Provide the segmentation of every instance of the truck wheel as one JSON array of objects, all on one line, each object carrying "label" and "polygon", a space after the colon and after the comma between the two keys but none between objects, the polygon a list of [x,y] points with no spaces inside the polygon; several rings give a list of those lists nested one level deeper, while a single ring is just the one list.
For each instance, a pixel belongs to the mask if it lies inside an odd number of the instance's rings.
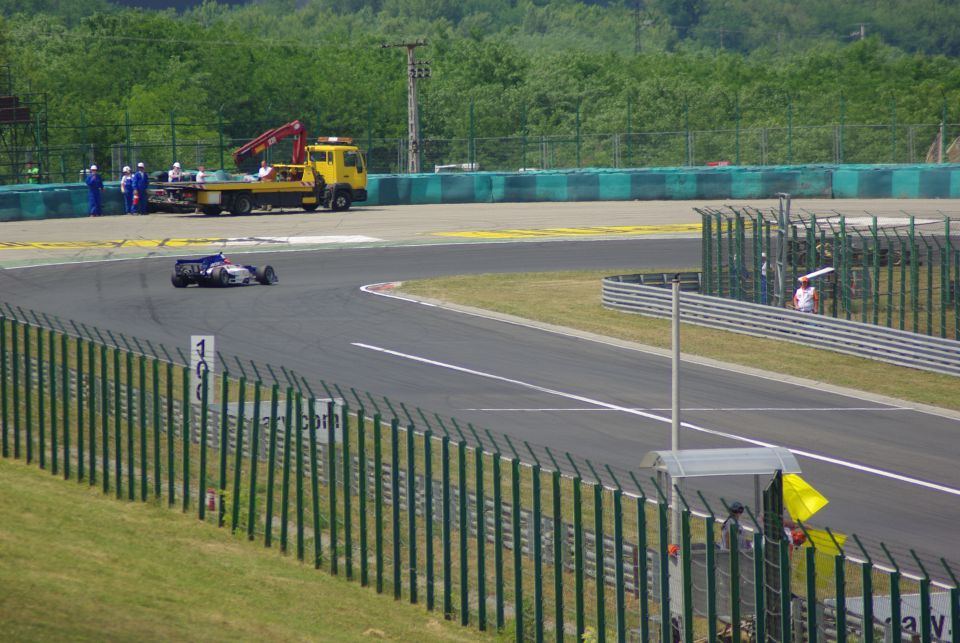
[{"label": "truck wheel", "polygon": [[239,194],[234,197],[231,210],[232,214],[237,215],[245,215],[250,213],[253,209],[253,203],[249,194]]},{"label": "truck wheel", "polygon": [[331,209],[334,211],[345,211],[349,209],[351,204],[351,198],[349,193],[344,190],[339,190],[334,195],[331,204]]},{"label": "truck wheel", "polygon": [[221,214],[222,210],[220,206],[216,205],[204,205],[202,209],[203,214],[207,216],[217,216]]},{"label": "truck wheel", "polygon": [[302,209],[306,212],[313,212],[318,209],[319,203],[312,203],[310,204],[302,204]]}]

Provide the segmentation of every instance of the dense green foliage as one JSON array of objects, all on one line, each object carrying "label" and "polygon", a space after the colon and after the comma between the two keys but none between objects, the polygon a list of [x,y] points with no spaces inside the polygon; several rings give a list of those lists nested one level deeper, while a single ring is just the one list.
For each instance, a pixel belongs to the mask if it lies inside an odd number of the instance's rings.
[{"label": "dense green foliage", "polygon": [[[575,0],[268,0],[236,7],[209,2],[180,14],[117,8],[104,1],[37,0],[28,10],[15,0],[0,0],[0,63],[10,64],[17,88],[47,93],[51,143],[78,141],[79,123],[109,125],[83,134],[100,145],[123,141],[123,119],[165,127],[173,110],[179,123],[197,123],[177,134],[184,140],[215,137],[221,114],[229,136],[240,139],[295,117],[315,131],[365,137],[370,114],[375,138],[403,138],[406,131],[406,80],[404,51],[379,46],[423,37],[429,43],[416,54],[432,63],[432,77],[420,84],[422,128],[426,138],[465,138],[471,130],[470,103],[474,102],[474,133],[480,137],[553,134],[592,133],[732,129],[739,114],[743,127],[849,123],[939,123],[943,108],[960,98],[960,6],[943,0],[902,1],[879,0],[851,3],[838,0],[650,0],[638,14],[633,0],[585,3]],[[866,40],[851,41],[847,34],[866,21]],[[149,127],[137,130],[140,138],[152,136]]]}]

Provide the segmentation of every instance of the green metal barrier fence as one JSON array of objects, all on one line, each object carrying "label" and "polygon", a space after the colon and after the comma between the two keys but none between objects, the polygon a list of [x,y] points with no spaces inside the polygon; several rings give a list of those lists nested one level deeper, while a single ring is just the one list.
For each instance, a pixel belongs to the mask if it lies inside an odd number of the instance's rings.
[{"label": "green metal barrier fence", "polygon": [[[920,218],[907,214],[892,216],[792,213],[784,231],[784,301],[776,301],[778,245],[778,211],[730,207],[722,209],[698,208],[702,221],[704,293],[770,305],[790,305],[798,277],[824,267],[833,267],[835,271],[813,281],[820,295],[819,313],[928,335],[960,339],[960,240],[956,239],[957,226],[948,216]],[[767,262],[766,277],[763,266],[765,253]]]},{"label": "green metal barrier fence", "polygon": [[840,535],[808,529],[804,547],[754,534],[749,547],[724,549],[709,501],[698,493],[707,512],[694,511],[683,499],[679,533],[670,534],[671,511],[656,480],[642,486],[634,473],[626,473],[636,492],[624,490],[614,470],[564,454],[568,466],[562,466],[551,450],[524,442],[519,450],[510,438],[322,381],[316,392],[305,379],[285,369],[265,380],[256,364],[235,359],[236,371],[202,375],[199,403],[191,387],[188,367],[174,362],[166,348],[8,307],[0,316],[0,406],[3,458],[23,459],[65,479],[94,486],[127,501],[158,501],[314,566],[442,614],[479,629],[512,630],[515,640],[680,641],[862,641],[899,640],[913,622],[921,641],[949,640],[950,632],[960,632],[960,589],[946,561],[941,561],[953,584],[933,584],[919,556],[920,577],[907,577],[890,554],[890,569],[874,564],[865,545],[853,535],[863,558],[851,558]]}]

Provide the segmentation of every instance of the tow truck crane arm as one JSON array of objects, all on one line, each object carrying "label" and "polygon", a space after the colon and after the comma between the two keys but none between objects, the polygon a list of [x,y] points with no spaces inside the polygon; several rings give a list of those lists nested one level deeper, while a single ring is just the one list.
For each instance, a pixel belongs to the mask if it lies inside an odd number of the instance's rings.
[{"label": "tow truck crane arm", "polygon": [[305,160],[305,148],[307,140],[307,134],[306,129],[300,121],[296,120],[289,123],[267,131],[234,151],[232,156],[238,167],[244,159],[261,153],[281,140],[291,136],[297,136],[293,148],[292,164],[297,165],[303,164]]}]

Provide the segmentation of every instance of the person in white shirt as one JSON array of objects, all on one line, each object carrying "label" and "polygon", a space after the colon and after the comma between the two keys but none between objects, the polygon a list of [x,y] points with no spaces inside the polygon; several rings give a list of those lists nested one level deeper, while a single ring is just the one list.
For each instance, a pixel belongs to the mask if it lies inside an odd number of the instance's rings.
[{"label": "person in white shirt", "polygon": [[199,165],[198,170],[195,177],[195,182],[205,182],[207,174],[203,165]]},{"label": "person in white shirt", "polygon": [[266,160],[261,161],[261,166],[258,172],[258,177],[260,181],[269,181],[273,180],[274,174],[274,169],[268,165]]},{"label": "person in white shirt", "polygon": [[179,162],[175,162],[172,167],[168,174],[168,178],[169,182],[180,182],[182,179],[182,171],[181,166]]},{"label": "person in white shirt", "polygon": [[811,286],[808,277],[804,276],[799,278],[800,286],[796,291],[793,299],[794,307],[797,311],[816,314],[818,312],[819,296],[815,288]]}]

